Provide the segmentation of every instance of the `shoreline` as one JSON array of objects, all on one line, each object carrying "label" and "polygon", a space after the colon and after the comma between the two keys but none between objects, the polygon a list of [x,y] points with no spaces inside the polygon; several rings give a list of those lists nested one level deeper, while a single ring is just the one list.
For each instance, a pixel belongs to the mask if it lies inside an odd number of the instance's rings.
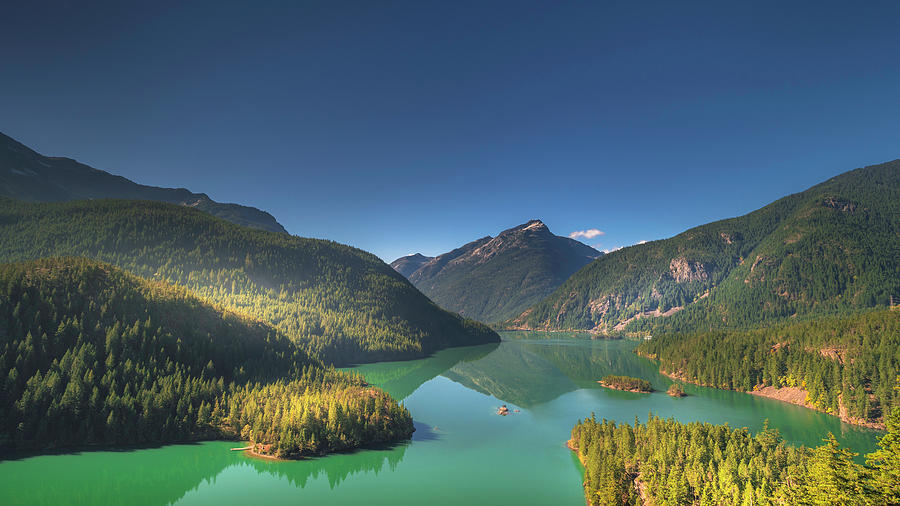
[{"label": "shoreline", "polygon": [[555,333],[574,333],[591,335],[590,336],[592,340],[602,339],[615,340],[619,340],[635,336],[631,336],[627,333],[612,333],[600,332],[592,330],[576,329],[545,329],[522,327],[503,327],[501,328],[496,328],[495,331],[500,332],[532,332]]},{"label": "shoreline", "polygon": [[591,506],[591,503],[589,499],[587,487],[587,470],[585,460],[583,456],[580,453],[572,438],[568,439],[564,445],[571,451],[575,453],[576,457],[581,464],[582,468],[582,487],[586,506]]},{"label": "shoreline", "polygon": [[[574,444],[574,440],[570,438],[565,444],[568,449],[575,453],[577,458],[581,464],[583,469],[583,480],[582,485],[585,496],[585,502],[587,506],[593,506],[588,496],[587,483],[587,470],[584,457],[580,453],[578,447]],[[646,504],[647,502],[646,484],[640,480],[640,475],[636,475],[633,481],[633,485],[641,500],[641,503]]]},{"label": "shoreline", "polygon": [[[887,429],[883,421],[874,421],[860,420],[849,416],[843,413],[837,414],[828,412],[806,403],[806,391],[795,387],[780,387],[758,385],[754,391],[744,391],[718,387],[714,385],[709,385],[694,381],[681,374],[668,372],[662,368],[658,360],[655,357],[635,352],[640,356],[656,362],[660,365],[659,373],[671,379],[702,387],[737,392],[780,401],[798,406],[838,418],[842,422],[849,425],[883,431]],[[800,401],[801,391],[803,397]]]},{"label": "shoreline", "polygon": [[267,454],[259,453],[254,449],[250,449],[242,451],[243,454],[249,456],[250,458],[254,458],[272,461],[281,462],[286,462],[299,461],[302,459],[288,459],[282,458]]},{"label": "shoreline", "polygon": [[763,386],[756,389],[745,393],[755,396],[777,400],[809,409],[839,418],[843,423],[878,430],[886,430],[886,426],[883,422],[863,420],[855,418],[845,414],[842,405],[840,414],[831,413],[820,409],[806,402],[807,391],[795,387],[785,387]]},{"label": "shoreline", "polygon": [[632,389],[628,389],[611,385],[606,383],[602,380],[598,380],[597,383],[606,388],[614,390],[628,392],[632,393],[649,394],[655,390],[650,390]]}]

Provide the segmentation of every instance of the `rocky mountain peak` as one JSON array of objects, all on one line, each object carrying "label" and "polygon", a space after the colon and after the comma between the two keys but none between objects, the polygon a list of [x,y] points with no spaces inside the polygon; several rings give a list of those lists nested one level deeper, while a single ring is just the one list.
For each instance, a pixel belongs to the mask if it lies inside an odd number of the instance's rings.
[{"label": "rocky mountain peak", "polygon": [[416,253],[402,257],[396,260],[389,265],[404,276],[407,277],[417,270],[425,264],[433,259],[433,257],[429,257],[421,254],[422,253]]}]

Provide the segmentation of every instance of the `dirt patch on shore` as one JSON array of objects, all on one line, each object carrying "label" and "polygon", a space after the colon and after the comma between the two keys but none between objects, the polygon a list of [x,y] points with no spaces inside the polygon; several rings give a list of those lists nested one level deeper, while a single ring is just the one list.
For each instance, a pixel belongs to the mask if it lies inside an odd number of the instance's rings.
[{"label": "dirt patch on shore", "polygon": [[810,407],[806,401],[808,394],[806,390],[794,387],[785,387],[777,388],[773,386],[767,386],[747,393],[753,395],[775,399],[806,407]]},{"label": "dirt patch on shore", "polygon": [[[772,386],[766,386],[747,393],[758,396],[779,400],[811,409],[822,412],[822,410],[807,402],[808,391],[795,387],[783,387],[779,388]],[[874,429],[885,430],[886,426],[882,421],[869,421],[849,416],[842,402],[840,405],[840,412],[837,416],[844,422],[850,424]],[[825,413],[834,415],[834,413]]]}]

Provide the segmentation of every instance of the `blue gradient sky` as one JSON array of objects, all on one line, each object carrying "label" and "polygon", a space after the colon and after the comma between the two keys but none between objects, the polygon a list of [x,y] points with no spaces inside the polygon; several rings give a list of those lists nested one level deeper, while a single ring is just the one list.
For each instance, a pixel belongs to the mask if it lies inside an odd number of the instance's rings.
[{"label": "blue gradient sky", "polygon": [[849,169],[900,157],[900,2],[397,2],[148,2],[142,7],[86,2],[36,2],[5,4],[0,19],[0,130],[45,154],[67,156],[146,184],[191,188],[220,201],[245,203],[270,211],[293,234],[333,239],[372,251],[386,260],[417,251],[432,255],[536,217],[558,234],[597,227],[606,234],[584,241],[606,249],[669,236],[704,222],[739,215]]}]

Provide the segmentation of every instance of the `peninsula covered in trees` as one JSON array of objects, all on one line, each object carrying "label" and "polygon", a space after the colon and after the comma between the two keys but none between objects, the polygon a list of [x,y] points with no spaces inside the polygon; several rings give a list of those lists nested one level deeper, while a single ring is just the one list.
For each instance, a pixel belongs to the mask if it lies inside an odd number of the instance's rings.
[{"label": "peninsula covered in trees", "polygon": [[584,487],[588,505],[687,504],[744,505],[806,504],[811,505],[888,505],[900,502],[900,409],[888,419],[888,432],[880,440],[880,448],[866,457],[866,466],[854,462],[855,452],[841,447],[830,433],[816,449],[796,448],[786,445],[777,431],[766,429],[753,436],[747,430],[696,422],[687,424],[651,416],[646,423],[622,424],[607,420],[598,421],[593,415],[575,425],[569,445],[578,455],[585,468]]},{"label": "peninsula covered in trees", "polygon": [[414,430],[409,412],[385,393],[366,384],[360,377],[325,367],[272,326],[202,300],[185,290],[162,281],[146,281],[106,263],[68,257],[0,265],[0,390],[0,448],[32,450],[89,445],[162,443],[206,439],[248,439],[259,453],[282,457],[316,455],[408,438]]}]

